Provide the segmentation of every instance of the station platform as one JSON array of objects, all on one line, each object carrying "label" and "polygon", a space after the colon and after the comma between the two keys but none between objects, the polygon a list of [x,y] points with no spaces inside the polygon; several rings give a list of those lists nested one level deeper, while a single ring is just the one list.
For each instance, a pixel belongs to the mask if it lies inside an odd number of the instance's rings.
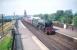
[{"label": "station platform", "polygon": [[[31,31],[29,31],[29,29],[26,26],[24,26],[20,20],[18,21],[18,31],[19,31],[19,34],[16,37],[17,38],[17,42],[16,43],[19,43],[17,44],[17,50],[49,50]],[[19,41],[18,39],[20,39]],[[21,42],[20,41],[21,40]],[[22,43],[22,44],[21,43]]]},{"label": "station platform", "polygon": [[62,28],[55,26],[54,25],[54,29],[55,29],[57,33],[64,35],[75,40],[77,40],[77,32],[72,30]]}]

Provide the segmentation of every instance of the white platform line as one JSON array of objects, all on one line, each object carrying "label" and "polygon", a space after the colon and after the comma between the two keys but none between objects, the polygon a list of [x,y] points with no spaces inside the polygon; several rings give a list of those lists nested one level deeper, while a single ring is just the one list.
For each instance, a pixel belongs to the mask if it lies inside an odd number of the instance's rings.
[{"label": "white platform line", "polygon": [[40,50],[50,50],[37,38],[36,36],[32,36],[32,38],[37,45],[42,49]]},{"label": "white platform line", "polygon": [[25,28],[24,24],[19,20],[18,22],[20,23],[21,27],[22,29],[22,27]]}]

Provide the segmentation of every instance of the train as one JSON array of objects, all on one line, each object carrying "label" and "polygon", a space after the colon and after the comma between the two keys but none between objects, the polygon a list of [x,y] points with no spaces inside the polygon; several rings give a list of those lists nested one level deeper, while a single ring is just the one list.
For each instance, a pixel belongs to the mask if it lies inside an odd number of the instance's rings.
[{"label": "train", "polygon": [[34,26],[35,27],[36,27],[40,30],[41,30],[47,34],[47,35],[54,34],[55,34],[55,31],[53,27],[53,23],[51,21],[42,19],[39,17],[27,16],[29,17],[25,17],[24,20],[28,23]]}]

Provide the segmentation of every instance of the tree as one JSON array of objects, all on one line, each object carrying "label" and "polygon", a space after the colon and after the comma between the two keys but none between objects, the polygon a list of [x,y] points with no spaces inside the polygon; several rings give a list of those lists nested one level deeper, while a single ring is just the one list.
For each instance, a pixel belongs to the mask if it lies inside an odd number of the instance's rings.
[{"label": "tree", "polygon": [[55,13],[57,13],[57,16],[63,16],[64,12],[63,10],[59,10]]},{"label": "tree", "polygon": [[59,22],[64,23],[65,23],[66,19],[64,16],[60,16],[59,21]]},{"label": "tree", "polygon": [[43,14],[40,14],[38,15],[42,20],[44,16],[43,15]]},{"label": "tree", "polygon": [[58,10],[55,15],[56,15],[56,20],[60,20],[60,17],[64,15],[64,11],[62,10]]},{"label": "tree", "polygon": [[48,14],[45,14],[44,17],[45,20],[48,20]]},{"label": "tree", "polygon": [[72,10],[66,10],[64,13],[64,15],[70,17],[71,16],[72,18],[73,15]]},{"label": "tree", "polygon": [[77,13],[75,13],[74,16],[77,16]]},{"label": "tree", "polygon": [[73,19],[73,23],[75,27],[76,26],[77,28],[77,17],[76,15]]},{"label": "tree", "polygon": [[57,10],[57,12],[52,14],[51,15],[49,18],[50,19],[53,21],[53,20],[60,21],[60,20],[64,15],[64,11],[62,10]]},{"label": "tree", "polygon": [[66,17],[65,23],[69,24],[73,23],[72,22],[73,15],[72,10],[66,10],[64,13],[65,19]]},{"label": "tree", "polygon": [[56,13],[53,13],[52,15],[51,13],[49,19],[53,21],[57,20],[56,15]]}]

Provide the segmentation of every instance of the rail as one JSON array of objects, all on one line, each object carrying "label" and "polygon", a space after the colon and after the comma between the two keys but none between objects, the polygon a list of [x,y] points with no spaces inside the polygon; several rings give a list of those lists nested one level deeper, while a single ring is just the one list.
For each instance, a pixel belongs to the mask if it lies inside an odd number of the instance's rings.
[{"label": "rail", "polygon": [[[8,30],[10,30],[12,27],[12,23],[10,22],[5,23],[3,26],[0,27],[0,33],[1,35],[0,36],[2,37],[7,34]],[[3,27],[3,28],[2,29],[2,27]]]}]

